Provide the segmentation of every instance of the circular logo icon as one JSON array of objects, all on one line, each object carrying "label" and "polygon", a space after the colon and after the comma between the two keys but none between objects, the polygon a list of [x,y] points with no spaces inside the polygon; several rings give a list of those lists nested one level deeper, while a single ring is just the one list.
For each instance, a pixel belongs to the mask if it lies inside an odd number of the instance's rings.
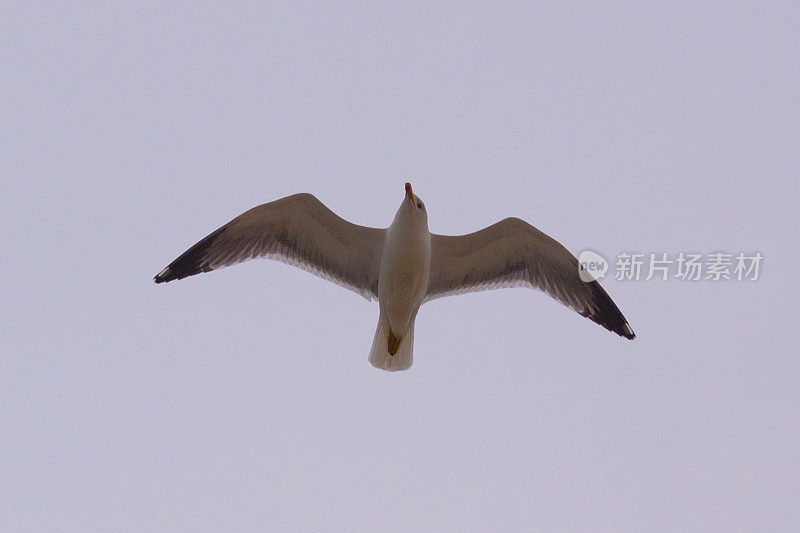
[{"label": "circular logo icon", "polygon": [[602,279],[608,270],[608,262],[603,256],[596,252],[591,250],[584,250],[578,255],[579,269],[579,275],[581,280],[585,282],[589,282]]}]

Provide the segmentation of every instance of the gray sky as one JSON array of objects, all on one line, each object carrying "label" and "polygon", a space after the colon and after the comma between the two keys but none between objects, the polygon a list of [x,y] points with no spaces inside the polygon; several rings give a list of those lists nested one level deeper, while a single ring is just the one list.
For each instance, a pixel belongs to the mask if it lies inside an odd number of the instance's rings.
[{"label": "gray sky", "polygon": [[[0,7],[0,193],[3,252],[0,256],[0,522],[4,529],[362,529],[378,530],[513,529],[624,530],[789,529],[800,521],[800,364],[796,350],[798,186],[800,159],[800,13],[793,2],[738,6],[733,2],[652,9],[635,4],[610,8],[521,3],[492,8],[423,3],[350,7],[315,5],[184,5],[9,2]],[[432,232],[456,234],[474,231],[507,216],[521,216],[576,252],[589,247],[612,257],[621,252],[761,252],[765,259],[757,282],[603,281],[640,338],[628,343],[537,292],[518,289],[466,295],[427,303],[416,320],[415,363],[408,373],[381,373],[366,361],[379,313],[375,303],[279,262],[259,261],[157,287],[151,277],[195,241],[249,207],[299,191],[311,192],[344,218],[364,225],[387,226],[401,201],[407,178],[426,203]]]}]

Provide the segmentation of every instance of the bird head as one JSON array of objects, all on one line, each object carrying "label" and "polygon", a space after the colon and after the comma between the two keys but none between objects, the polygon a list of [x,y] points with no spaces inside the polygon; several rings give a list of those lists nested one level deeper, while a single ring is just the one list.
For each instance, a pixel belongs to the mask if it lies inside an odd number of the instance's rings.
[{"label": "bird head", "polygon": [[427,213],[423,202],[413,191],[410,183],[405,183],[405,195],[396,215],[395,220],[401,219],[409,224],[420,224],[427,228]]}]

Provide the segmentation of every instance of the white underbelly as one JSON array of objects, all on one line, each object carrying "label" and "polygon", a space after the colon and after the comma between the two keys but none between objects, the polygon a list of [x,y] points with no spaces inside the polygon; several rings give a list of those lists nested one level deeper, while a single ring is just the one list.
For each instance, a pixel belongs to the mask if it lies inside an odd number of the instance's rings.
[{"label": "white underbelly", "polygon": [[424,257],[414,254],[418,257],[411,256],[397,257],[382,269],[382,276],[379,282],[379,298],[382,310],[385,314],[394,333],[398,335],[404,334],[417,312],[425,296],[429,275],[429,262],[424,261]]}]

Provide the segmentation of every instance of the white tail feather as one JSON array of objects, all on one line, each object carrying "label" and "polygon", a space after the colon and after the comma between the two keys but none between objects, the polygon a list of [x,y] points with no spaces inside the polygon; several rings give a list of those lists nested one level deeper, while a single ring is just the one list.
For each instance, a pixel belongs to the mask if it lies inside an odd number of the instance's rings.
[{"label": "white tail feather", "polygon": [[370,363],[377,368],[392,372],[406,370],[412,366],[413,360],[414,326],[413,320],[406,334],[402,337],[397,351],[394,355],[390,355],[388,349],[388,342],[389,328],[388,321],[381,316],[375,334],[369,358]]}]

